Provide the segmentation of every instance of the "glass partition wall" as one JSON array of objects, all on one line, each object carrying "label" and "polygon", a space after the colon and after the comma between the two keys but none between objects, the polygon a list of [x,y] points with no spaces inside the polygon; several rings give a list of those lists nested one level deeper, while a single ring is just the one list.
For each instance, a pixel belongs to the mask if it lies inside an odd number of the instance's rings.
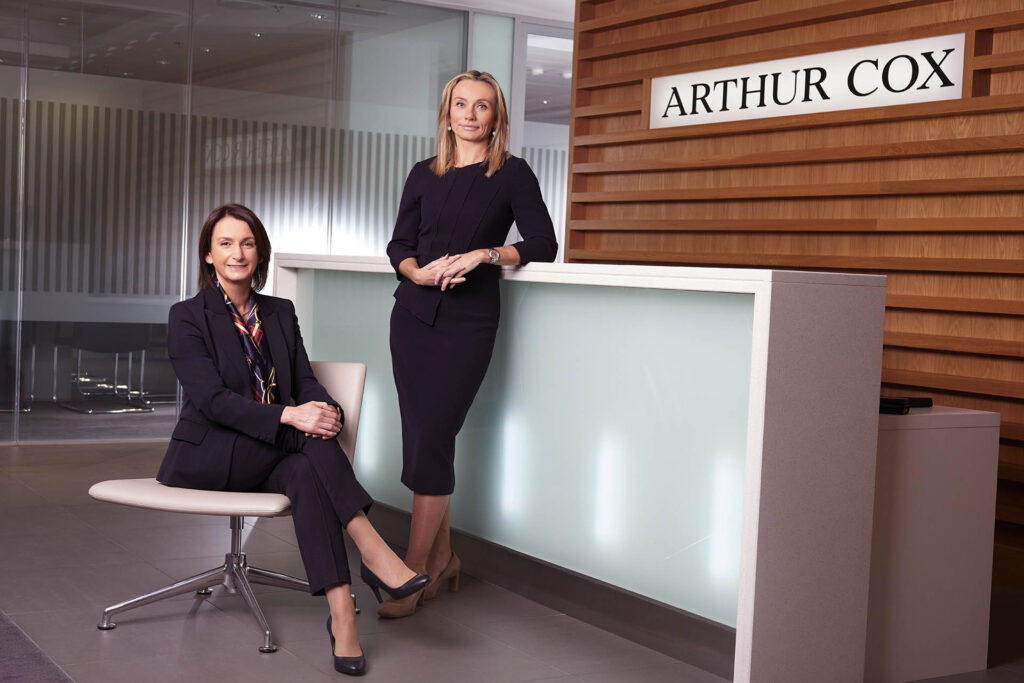
[{"label": "glass partition wall", "polygon": [[20,157],[23,138],[20,130],[23,77],[25,10],[22,6],[0,2],[0,441],[13,439],[21,410],[28,410],[31,406],[31,382],[25,382],[19,363],[19,277],[21,248],[20,202],[19,198],[22,179]]},{"label": "glass partition wall", "polygon": [[165,352],[168,306],[196,292],[196,243],[203,218],[216,205],[234,200],[251,206],[264,220],[276,251],[359,254],[383,254],[407,170],[435,148],[437,98],[443,84],[466,66],[467,12],[431,6],[381,0],[368,4],[334,0],[268,3],[214,0],[0,1],[0,441],[167,438],[174,423],[176,383]]}]

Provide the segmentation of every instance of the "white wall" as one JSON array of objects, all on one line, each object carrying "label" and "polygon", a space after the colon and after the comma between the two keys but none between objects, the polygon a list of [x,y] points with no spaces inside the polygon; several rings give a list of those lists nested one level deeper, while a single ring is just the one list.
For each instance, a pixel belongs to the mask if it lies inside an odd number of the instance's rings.
[{"label": "white wall", "polygon": [[554,124],[538,122],[524,121],[524,147],[535,148],[547,148],[567,150],[569,141],[569,124]]}]

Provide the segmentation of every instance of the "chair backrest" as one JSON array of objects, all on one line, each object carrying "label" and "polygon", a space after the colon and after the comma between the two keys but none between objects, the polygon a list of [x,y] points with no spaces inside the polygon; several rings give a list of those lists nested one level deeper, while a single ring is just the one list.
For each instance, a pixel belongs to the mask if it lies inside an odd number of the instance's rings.
[{"label": "chair backrest", "polygon": [[354,458],[366,373],[366,364],[354,362],[317,361],[310,363],[315,375],[320,383],[327,391],[343,408],[345,417],[343,429],[337,437],[342,448],[351,462]]}]

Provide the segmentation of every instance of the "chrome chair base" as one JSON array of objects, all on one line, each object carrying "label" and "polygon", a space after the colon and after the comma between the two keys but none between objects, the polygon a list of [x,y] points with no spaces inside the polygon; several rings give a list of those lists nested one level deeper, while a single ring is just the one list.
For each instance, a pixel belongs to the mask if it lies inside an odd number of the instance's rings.
[{"label": "chrome chair base", "polygon": [[231,534],[231,552],[226,554],[224,564],[152,592],[105,608],[101,621],[96,627],[102,630],[112,630],[118,625],[112,621],[113,615],[167,598],[193,591],[203,597],[210,595],[212,586],[222,585],[231,593],[240,593],[253,615],[263,635],[263,642],[258,651],[265,653],[275,652],[278,648],[273,642],[270,626],[252,590],[251,584],[255,583],[305,591],[309,590],[308,582],[298,578],[249,565],[245,553],[241,551],[241,533],[243,517],[231,516],[230,520]]}]

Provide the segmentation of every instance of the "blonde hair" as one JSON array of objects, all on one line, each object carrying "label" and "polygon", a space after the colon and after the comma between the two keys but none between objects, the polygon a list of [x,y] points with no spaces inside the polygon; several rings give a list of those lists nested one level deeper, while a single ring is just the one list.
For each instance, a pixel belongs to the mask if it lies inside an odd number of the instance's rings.
[{"label": "blonde hair", "polygon": [[450,111],[455,87],[460,81],[467,80],[485,82],[493,88],[496,99],[495,108],[497,117],[488,146],[486,177],[491,177],[502,165],[508,157],[509,121],[505,100],[501,89],[494,77],[490,73],[471,70],[453,77],[443,89],[438,118],[437,155],[431,166],[432,173],[442,177],[455,163],[456,150],[455,135],[450,126]]}]

